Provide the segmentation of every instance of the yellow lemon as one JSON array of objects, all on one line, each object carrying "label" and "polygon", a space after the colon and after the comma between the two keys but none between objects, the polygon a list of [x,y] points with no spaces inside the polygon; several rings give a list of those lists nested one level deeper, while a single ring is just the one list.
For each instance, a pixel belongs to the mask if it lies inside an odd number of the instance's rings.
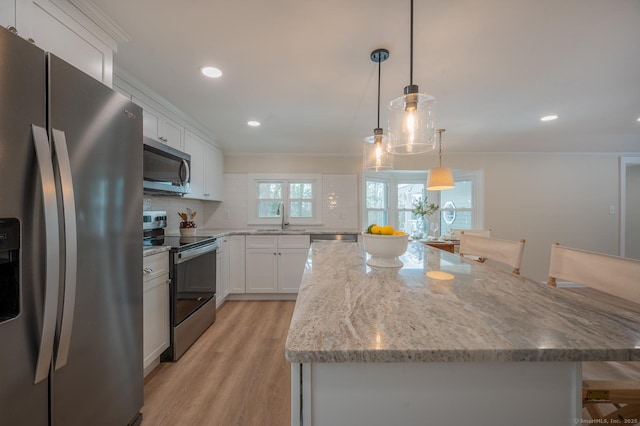
[{"label": "yellow lemon", "polygon": [[372,226],[370,232],[373,234],[382,234],[382,229],[383,227],[377,225],[373,225],[375,226]]},{"label": "yellow lemon", "polygon": [[396,231],[392,234],[395,236],[400,236],[405,235],[405,232],[401,231]]},{"label": "yellow lemon", "polygon": [[382,235],[393,235],[395,231],[395,230],[392,226],[388,225],[382,227],[381,232]]}]

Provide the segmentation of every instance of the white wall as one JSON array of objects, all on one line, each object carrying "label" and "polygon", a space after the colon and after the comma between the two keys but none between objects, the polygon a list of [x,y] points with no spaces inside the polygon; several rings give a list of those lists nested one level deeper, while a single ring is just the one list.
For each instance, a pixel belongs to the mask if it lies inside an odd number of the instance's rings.
[{"label": "white wall", "polygon": [[[444,164],[455,169],[484,170],[485,208],[484,215],[485,227],[493,229],[492,236],[507,239],[527,239],[521,273],[540,282],[547,278],[551,243],[557,241],[564,245],[611,254],[619,254],[619,161],[617,156],[589,154],[579,155],[556,154],[445,154]],[[341,209],[324,210],[323,215],[328,213],[326,226],[339,228],[362,227],[359,220],[360,197],[339,182],[341,178],[359,180],[361,161],[360,157],[325,157],[225,156],[225,201],[221,203],[185,201],[172,199],[169,217],[176,221],[169,224],[177,230],[178,218],[174,211],[188,206],[202,213],[198,226],[214,229],[246,228],[246,174],[271,172],[286,173],[322,173],[325,177],[323,203],[328,203],[330,188],[336,191]],[[437,156],[396,156],[396,170],[425,170],[437,164]],[[614,206],[614,215],[609,213],[610,206]]]}]

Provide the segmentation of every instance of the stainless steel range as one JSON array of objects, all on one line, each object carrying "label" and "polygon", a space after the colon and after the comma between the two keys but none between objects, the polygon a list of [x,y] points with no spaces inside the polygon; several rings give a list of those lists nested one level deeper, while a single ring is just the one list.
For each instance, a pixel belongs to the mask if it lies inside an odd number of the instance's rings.
[{"label": "stainless steel range", "polygon": [[166,211],[143,211],[144,246],[171,246],[169,258],[170,262],[169,268],[171,281],[170,290],[170,314],[171,326],[170,346],[161,356],[161,361],[177,361],[186,351],[215,320],[216,314],[216,251],[219,245],[215,237],[199,236],[165,236],[166,218]]}]

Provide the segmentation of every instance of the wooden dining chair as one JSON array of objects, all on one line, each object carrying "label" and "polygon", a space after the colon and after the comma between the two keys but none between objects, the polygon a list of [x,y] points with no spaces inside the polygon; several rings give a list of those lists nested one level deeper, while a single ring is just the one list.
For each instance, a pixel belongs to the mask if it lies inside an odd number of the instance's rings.
[{"label": "wooden dining chair", "polygon": [[[599,291],[640,305],[640,260],[631,259],[560,246],[557,242],[552,245],[548,284],[556,287],[559,280],[580,284]],[[640,420],[640,362],[582,362],[583,379],[582,388],[582,403],[592,419],[615,420],[627,419],[632,420]]]},{"label": "wooden dining chair", "polygon": [[481,236],[467,233],[467,231],[461,231],[460,236],[460,245],[459,252],[462,257],[471,257],[480,262],[484,262],[489,259],[505,264],[513,268],[512,273],[519,275],[525,242],[524,238],[518,241],[505,240]]}]

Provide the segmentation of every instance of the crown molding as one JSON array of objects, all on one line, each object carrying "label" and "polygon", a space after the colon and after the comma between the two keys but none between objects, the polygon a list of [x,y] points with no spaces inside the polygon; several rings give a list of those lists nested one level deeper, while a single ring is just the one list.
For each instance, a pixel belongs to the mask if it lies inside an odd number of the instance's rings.
[{"label": "crown molding", "polygon": [[96,5],[90,0],[68,0],[89,19],[97,25],[118,43],[130,42],[131,38],[128,34]]}]

